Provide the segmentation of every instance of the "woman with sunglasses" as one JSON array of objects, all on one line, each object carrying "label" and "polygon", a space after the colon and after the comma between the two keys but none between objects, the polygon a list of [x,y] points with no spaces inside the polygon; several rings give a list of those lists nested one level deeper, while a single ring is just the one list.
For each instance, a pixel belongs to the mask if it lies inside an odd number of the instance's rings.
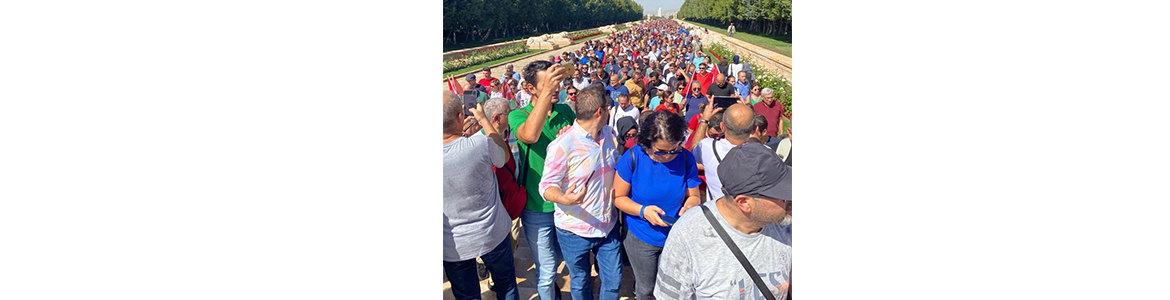
[{"label": "woman with sunglasses", "polygon": [[758,102],[762,101],[762,96],[761,87],[758,83],[753,81],[751,84],[748,96],[745,100],[750,103],[749,106],[753,106]]},{"label": "woman with sunglasses", "polygon": [[645,118],[638,131],[638,143],[619,158],[613,182],[615,206],[626,214],[624,219],[628,230],[623,244],[635,276],[635,296],[639,299],[650,299],[655,285],[659,258],[672,224],[687,210],[700,204],[698,170],[694,155],[683,147],[682,143],[685,137],[685,124],[682,117],[677,114],[658,110]]}]

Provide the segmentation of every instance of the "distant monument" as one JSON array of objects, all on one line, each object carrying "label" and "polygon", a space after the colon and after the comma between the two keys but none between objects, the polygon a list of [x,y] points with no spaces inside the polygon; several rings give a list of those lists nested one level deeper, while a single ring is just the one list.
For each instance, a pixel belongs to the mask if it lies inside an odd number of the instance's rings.
[{"label": "distant monument", "polygon": [[661,7],[659,7],[657,12],[657,16],[660,17],[662,17],[662,11]]}]

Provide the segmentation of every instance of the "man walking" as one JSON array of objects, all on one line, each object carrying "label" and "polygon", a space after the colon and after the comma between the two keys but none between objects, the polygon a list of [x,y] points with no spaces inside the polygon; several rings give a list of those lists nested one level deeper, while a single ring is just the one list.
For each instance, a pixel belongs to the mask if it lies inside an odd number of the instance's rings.
[{"label": "man walking", "polygon": [[645,90],[644,82],[641,73],[636,71],[630,72],[631,76],[630,79],[626,81],[625,86],[629,92],[631,103],[636,107],[643,111],[646,111],[649,97]]},{"label": "man walking", "polygon": [[709,99],[714,99],[713,96],[733,96],[735,88],[732,85],[728,84],[726,76],[720,73],[716,73],[715,81],[708,86],[706,91]]},{"label": "man walking", "polygon": [[533,100],[525,106],[509,112],[508,120],[518,141],[519,154],[518,177],[528,194],[527,204],[521,215],[522,226],[531,251],[536,269],[537,291],[542,300],[554,300],[559,293],[555,289],[556,268],[561,258],[554,225],[553,204],[544,200],[539,191],[539,183],[543,174],[547,147],[561,129],[571,125],[576,116],[568,105],[558,104],[557,87],[566,77],[565,71],[560,65],[545,61],[535,61],[526,66],[523,72],[527,87],[533,94]]},{"label": "man walking", "polygon": [[611,108],[609,127],[617,128],[616,123],[619,120],[623,117],[632,117],[635,121],[640,120],[640,110],[632,105],[629,100],[629,97],[625,95],[620,95],[617,99],[619,105]]},{"label": "man walking", "polygon": [[492,288],[498,299],[517,300],[518,296],[509,230],[511,222],[501,202],[492,168],[503,166],[508,159],[509,147],[480,108],[470,108],[475,120],[482,124],[485,135],[468,135],[464,130],[464,123],[472,119],[465,116],[461,97],[452,92],[444,90],[443,115],[443,181],[443,263],[445,275],[450,282],[453,296],[457,299],[479,299],[481,293],[475,258],[481,258],[496,283]]},{"label": "man walking", "polygon": [[[718,173],[724,180],[723,189],[727,191],[727,195],[688,211],[675,224],[663,248],[654,296],[660,299],[784,299],[790,292],[792,246],[789,226],[783,224],[788,217],[792,202],[791,168],[783,163],[775,153],[758,143],[746,143],[729,151]],[[746,260],[741,262],[731,250],[736,248]],[[765,292],[774,298],[765,298]]]},{"label": "man walking", "polygon": [[605,93],[601,86],[588,86],[578,97],[576,122],[566,133],[549,144],[542,177],[540,181],[540,192],[547,201],[556,203],[554,216],[558,243],[570,274],[571,294],[575,300],[593,300],[590,253],[596,257],[601,284],[600,298],[606,300],[617,300],[622,274],[621,263],[622,255],[617,222],[618,212],[614,206],[612,195],[613,178],[618,157],[616,133],[608,124],[610,102],[605,97]]},{"label": "man walking", "polygon": [[[723,138],[713,138],[707,137],[699,140],[693,148],[694,154],[700,170],[704,170],[708,191],[706,201],[717,199],[724,195],[720,175],[717,171],[728,152],[734,147],[746,143],[754,130],[754,114],[750,108],[742,104],[734,104],[723,112],[719,126],[723,133]],[[698,137],[705,137],[708,127],[708,122],[701,122],[697,130]],[[703,116],[709,116],[705,110]],[[711,104],[706,110],[711,110]]]},{"label": "man walking", "polygon": [[774,90],[770,88],[764,88],[761,92],[762,100],[751,108],[753,108],[755,113],[764,116],[768,124],[766,135],[771,136],[777,136],[782,125],[781,117],[784,112],[783,105],[774,99]]},{"label": "man walking", "polygon": [[489,67],[486,67],[482,68],[482,74],[483,78],[479,79],[478,83],[480,86],[484,86],[487,87],[491,86],[491,83],[495,78],[492,77],[492,73],[490,68]]}]

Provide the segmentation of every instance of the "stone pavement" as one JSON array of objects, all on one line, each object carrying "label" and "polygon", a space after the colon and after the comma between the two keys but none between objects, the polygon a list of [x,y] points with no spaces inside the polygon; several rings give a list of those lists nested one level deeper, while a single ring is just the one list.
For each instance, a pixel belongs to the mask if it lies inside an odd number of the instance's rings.
[{"label": "stone pavement", "polygon": [[[522,227],[517,239],[517,247],[513,254],[516,273],[516,277],[520,299],[525,300],[539,299],[536,291],[535,266],[531,259],[531,251],[528,246]],[[635,299],[633,294],[634,280],[632,269],[628,266],[624,266],[619,295],[621,300]],[[556,282],[560,288],[562,300],[571,300],[568,269],[562,262],[558,268],[558,278]],[[490,279],[480,280],[481,299],[495,299],[495,293],[489,290]],[[443,300],[455,300],[450,290],[450,285],[444,274],[443,285]],[[595,299],[597,298],[600,285],[597,273],[593,272],[593,281],[592,285]]]}]

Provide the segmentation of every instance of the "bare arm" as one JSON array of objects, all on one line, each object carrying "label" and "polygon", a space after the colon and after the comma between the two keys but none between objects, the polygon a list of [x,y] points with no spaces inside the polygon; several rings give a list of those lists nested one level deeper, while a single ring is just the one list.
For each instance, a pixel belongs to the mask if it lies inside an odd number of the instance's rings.
[{"label": "bare arm", "polygon": [[680,216],[690,209],[701,204],[700,201],[699,190],[698,186],[694,188],[687,188],[687,197],[681,209],[679,214]]},{"label": "bare arm", "polygon": [[629,196],[631,185],[623,179],[617,174],[614,175],[614,184],[615,206],[620,210],[631,215],[640,215],[640,217],[648,221],[653,225],[657,226],[666,227],[670,226],[661,219],[661,216],[665,215],[665,211],[654,205],[644,206],[633,201]]},{"label": "bare arm", "polygon": [[[502,137],[500,133],[496,130],[494,125],[487,119],[483,112],[482,104],[477,104],[475,108],[471,108],[469,109],[479,124],[481,124],[485,135],[492,139],[495,143],[498,146],[507,154],[511,154],[511,150],[507,142]],[[511,157],[511,155],[506,155],[505,164]]]},{"label": "bare arm", "polygon": [[633,202],[629,195],[631,185],[619,175],[615,173],[613,184],[615,203],[615,207],[616,207],[623,212],[633,215],[638,215],[641,208],[640,204]]},{"label": "bare arm", "polygon": [[[692,141],[691,149],[693,149],[699,145],[700,141],[706,138],[707,134],[708,126],[707,122],[700,122],[696,129],[696,133]],[[700,170],[704,170],[703,169],[700,164]],[[701,117],[700,116],[701,120],[707,120]]]},{"label": "bare arm", "polygon": [[542,128],[553,106],[552,99],[556,97],[555,91],[557,83],[565,78],[564,69],[558,64],[554,64],[547,70],[538,74],[537,90],[533,98],[533,111],[529,113],[527,119],[516,130],[516,136],[519,141],[528,144],[532,144],[537,142]]},{"label": "bare arm", "polygon": [[719,112],[723,111],[723,108],[714,109],[714,103],[708,103],[708,104],[703,111],[699,117],[703,120],[708,120],[708,122],[700,122],[696,131],[696,135],[692,142],[691,149],[694,149],[699,143],[702,140],[707,137],[708,124],[711,117],[715,114]]}]

